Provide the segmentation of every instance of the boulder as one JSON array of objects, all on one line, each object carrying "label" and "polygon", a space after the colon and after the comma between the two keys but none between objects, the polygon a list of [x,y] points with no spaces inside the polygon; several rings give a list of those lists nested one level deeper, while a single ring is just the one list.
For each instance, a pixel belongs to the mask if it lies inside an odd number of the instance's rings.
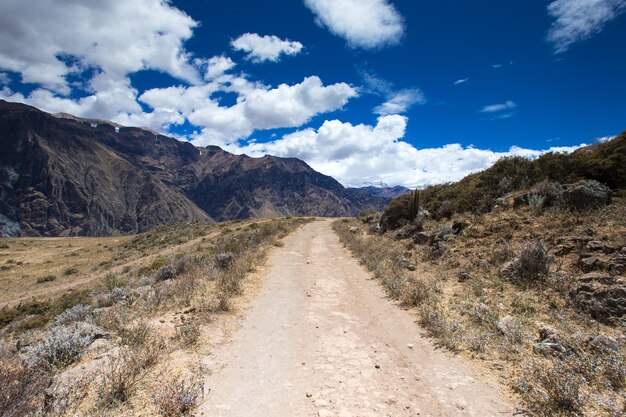
[{"label": "boulder", "polygon": [[354,234],[358,232],[359,228],[358,230],[358,227],[350,227],[349,230],[349,232]]},{"label": "boulder", "polygon": [[603,273],[596,272],[583,275],[577,279],[577,284],[571,293],[571,297],[581,310],[585,311],[597,320],[606,321],[617,318],[622,318],[626,313],[626,279],[619,277],[614,277]]},{"label": "boulder", "polygon": [[569,185],[563,193],[563,204],[566,208],[578,210],[582,210],[590,208],[604,206],[610,204],[612,192],[609,188],[594,180],[583,180],[571,185]]},{"label": "boulder", "polygon": [[413,242],[418,245],[424,245],[430,242],[431,238],[431,236],[427,234],[422,232],[418,232],[413,235]]},{"label": "boulder", "polygon": [[503,318],[499,320],[496,326],[499,331],[504,335],[508,337],[512,337],[519,333],[520,329],[519,324],[512,316],[508,315]]},{"label": "boulder", "polygon": [[600,351],[607,351],[620,352],[620,347],[619,342],[615,339],[609,336],[603,335],[599,335],[594,338],[590,343],[591,346]]},{"label": "boulder", "polygon": [[602,252],[606,254],[608,254],[618,251],[616,250],[618,249],[611,245],[598,241],[589,241],[586,246],[586,250],[593,252]]}]

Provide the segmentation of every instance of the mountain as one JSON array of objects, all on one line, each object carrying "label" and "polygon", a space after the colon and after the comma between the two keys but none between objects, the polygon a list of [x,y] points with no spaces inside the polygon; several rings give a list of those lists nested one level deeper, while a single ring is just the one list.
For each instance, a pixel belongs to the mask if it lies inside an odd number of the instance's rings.
[{"label": "mountain", "polygon": [[107,121],[84,119],[65,114],[54,116],[29,106],[0,100],[0,236],[94,236],[136,233],[164,224],[181,221],[202,222],[285,215],[350,216],[365,208],[382,208],[385,200],[346,189],[334,179],[316,172],[300,159],[269,157],[256,158],[234,155],[214,146],[200,148],[146,129],[122,127]]},{"label": "mountain", "polygon": [[352,190],[365,193],[371,196],[376,197],[387,199],[391,199],[410,192],[411,190],[405,187],[401,186],[395,186],[393,187],[383,184],[379,185],[367,185],[362,187],[354,188],[349,188]]}]

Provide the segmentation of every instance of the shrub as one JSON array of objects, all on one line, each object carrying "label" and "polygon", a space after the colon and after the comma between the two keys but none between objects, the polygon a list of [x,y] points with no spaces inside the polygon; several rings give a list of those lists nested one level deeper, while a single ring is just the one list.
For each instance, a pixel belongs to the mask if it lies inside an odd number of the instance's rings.
[{"label": "shrub", "polygon": [[91,321],[93,317],[88,307],[82,304],[79,304],[69,309],[68,309],[59,315],[55,317],[54,321],[54,325],[58,326],[65,325],[76,322]]},{"label": "shrub", "polygon": [[441,290],[434,281],[427,281],[423,279],[411,279],[406,282],[400,297],[403,303],[408,306],[419,306],[425,303],[433,304],[438,301],[438,296]]},{"label": "shrub", "polygon": [[524,368],[524,376],[518,387],[522,395],[522,404],[532,415],[542,417],[582,415],[582,409],[587,399],[583,392],[583,388],[586,383],[585,379],[565,361],[556,358],[551,364],[534,362]]},{"label": "shrub", "polygon": [[79,322],[69,325],[55,326],[51,328],[46,332],[41,340],[35,346],[27,348],[28,360],[29,365],[33,367],[42,367],[52,369],[65,367],[78,359],[93,340],[93,326],[83,322]]},{"label": "shrub", "polygon": [[201,333],[199,324],[194,323],[186,323],[176,328],[176,339],[178,339],[184,347],[191,347],[196,345],[199,339]]},{"label": "shrub", "polygon": [[519,258],[514,264],[511,273],[511,280],[524,286],[530,286],[546,279],[549,273],[549,269],[552,258],[549,254],[543,241],[537,241],[539,242],[529,243],[523,247]]},{"label": "shrub", "polygon": [[546,198],[541,195],[537,194],[530,194],[528,197],[528,203],[531,210],[536,213],[539,213],[543,211],[545,199]]},{"label": "shrub", "polygon": [[24,416],[33,415],[43,406],[45,390],[50,383],[50,374],[41,369],[31,367],[19,359],[16,352],[9,352],[0,347],[0,416]]},{"label": "shrub", "polygon": [[436,305],[422,305],[419,311],[419,323],[428,331],[431,336],[436,338],[441,345],[452,351],[456,351],[460,342],[461,334],[461,327],[458,322],[447,317],[445,313],[439,305],[435,304]]},{"label": "shrub", "polygon": [[122,278],[112,273],[109,273],[101,280],[100,285],[103,290],[107,291],[111,291],[116,288],[126,286],[126,281]]},{"label": "shrub", "polygon": [[42,283],[51,282],[55,280],[56,280],[57,277],[53,275],[47,275],[37,278],[36,283],[40,284]]},{"label": "shrub", "polygon": [[151,398],[161,416],[168,417],[174,417],[192,415],[192,412],[204,398],[204,383],[195,378],[173,378],[164,382],[154,390]]},{"label": "shrub", "polygon": [[79,272],[80,271],[76,268],[74,267],[70,267],[66,269],[65,269],[63,273],[63,275],[67,276],[75,274]]},{"label": "shrub", "polygon": [[155,282],[161,282],[172,279],[176,277],[176,268],[172,265],[165,265],[157,270],[154,274],[153,278],[154,278]]},{"label": "shrub", "polygon": [[225,253],[220,253],[215,255],[214,260],[214,264],[217,269],[226,269],[230,267],[234,262],[235,258],[234,254],[231,252],[223,252]]}]

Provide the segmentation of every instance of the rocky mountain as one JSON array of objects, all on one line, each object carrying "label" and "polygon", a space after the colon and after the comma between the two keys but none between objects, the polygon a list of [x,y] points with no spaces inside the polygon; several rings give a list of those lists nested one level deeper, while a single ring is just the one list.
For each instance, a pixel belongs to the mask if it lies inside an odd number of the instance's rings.
[{"label": "rocky mountain", "polygon": [[385,185],[368,185],[363,187],[353,188],[349,188],[352,190],[365,193],[374,197],[389,199],[395,198],[407,193],[411,192],[411,190],[405,187],[401,186],[393,186],[393,187]]},{"label": "rocky mountain", "polygon": [[346,189],[334,179],[316,172],[301,160],[267,156],[260,158],[234,155],[214,146],[202,148],[144,129],[122,127],[106,121],[81,119],[65,114],[54,116],[32,107],[0,100],[0,234],[4,236],[46,236],[79,235],[91,236],[134,233],[172,222],[224,220],[283,215],[348,216],[368,207],[381,208],[385,200]]}]

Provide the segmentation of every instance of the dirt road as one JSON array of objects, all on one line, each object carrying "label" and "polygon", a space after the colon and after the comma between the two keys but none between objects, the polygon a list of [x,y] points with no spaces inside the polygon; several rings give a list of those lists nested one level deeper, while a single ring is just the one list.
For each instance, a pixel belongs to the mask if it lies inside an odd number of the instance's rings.
[{"label": "dirt road", "polygon": [[284,240],[285,246],[272,251],[264,280],[241,325],[230,341],[216,348],[207,363],[212,371],[205,384],[211,391],[196,415],[249,417],[344,416],[512,416],[512,407],[499,396],[498,389],[485,382],[462,360],[434,347],[414,323],[414,317],[387,299],[382,289],[343,247],[332,230],[330,221],[318,221],[305,226]]}]

